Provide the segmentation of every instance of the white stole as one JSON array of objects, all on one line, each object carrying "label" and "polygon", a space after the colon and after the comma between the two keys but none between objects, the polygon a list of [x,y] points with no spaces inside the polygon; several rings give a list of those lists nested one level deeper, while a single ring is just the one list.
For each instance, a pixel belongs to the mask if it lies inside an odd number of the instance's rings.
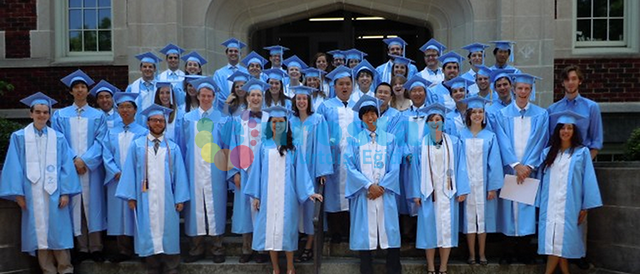
[{"label": "white stole", "polygon": [[[27,177],[32,184],[36,184],[40,181],[44,181],[44,188],[51,196],[57,189],[57,182],[58,178],[57,169],[57,153],[56,132],[52,129],[47,127],[47,134],[45,154],[44,164],[45,170],[41,170],[39,153],[36,141],[33,123],[30,123],[25,129],[25,145],[26,167]],[[41,177],[44,172],[44,178]]]},{"label": "white stole", "polygon": [[[428,146],[433,146],[430,142],[430,138],[428,134],[423,139],[421,151],[421,193],[424,195],[425,199],[431,195],[434,190],[433,188],[434,184],[431,179],[431,174],[430,167],[432,164],[428,152]],[[451,169],[453,172],[451,175],[451,180],[452,188],[450,191],[446,186],[446,180],[442,185],[444,194],[450,199],[456,192],[456,176],[454,168],[455,168],[453,158],[454,151],[452,141],[444,132],[442,135],[443,145],[444,153],[443,158],[444,162],[448,163],[444,168],[443,177],[445,181],[447,176],[446,173],[447,169]],[[448,149],[449,153],[445,153]],[[433,156],[434,152],[431,158],[435,158]],[[436,169],[434,172],[438,172]]]}]

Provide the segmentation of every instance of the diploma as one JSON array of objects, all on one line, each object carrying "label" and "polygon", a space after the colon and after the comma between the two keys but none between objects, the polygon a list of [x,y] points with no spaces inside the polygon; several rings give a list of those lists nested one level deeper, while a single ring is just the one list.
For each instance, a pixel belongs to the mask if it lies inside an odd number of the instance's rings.
[{"label": "diploma", "polygon": [[517,184],[517,176],[506,174],[504,180],[504,184],[500,191],[500,198],[510,200],[516,202],[523,203],[529,205],[534,205],[536,196],[538,189],[540,181],[536,179],[532,178],[526,178],[522,184]]}]

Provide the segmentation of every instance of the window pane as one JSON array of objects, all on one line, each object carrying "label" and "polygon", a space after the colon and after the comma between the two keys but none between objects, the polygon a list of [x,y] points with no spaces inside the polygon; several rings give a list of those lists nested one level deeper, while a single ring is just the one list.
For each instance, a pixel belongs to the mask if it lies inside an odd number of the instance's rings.
[{"label": "window pane", "polygon": [[82,11],[77,9],[73,9],[69,10],[69,29],[73,30],[74,29],[82,29]]},{"label": "window pane", "polygon": [[100,31],[98,35],[99,47],[99,51],[111,51],[111,46],[112,44],[111,39],[112,41],[111,31]]},{"label": "window pane", "polygon": [[624,1],[622,0],[610,0],[610,17],[620,17],[624,16]]},{"label": "window pane", "polygon": [[591,20],[587,19],[582,19],[584,20],[577,20],[577,40],[575,41],[590,41],[591,39]]},{"label": "window pane", "polygon": [[69,0],[69,7],[81,7],[81,0]]},{"label": "window pane", "polygon": [[96,7],[96,0],[84,0],[84,6],[85,8],[90,7]]},{"label": "window pane", "polygon": [[624,21],[621,19],[614,19],[609,21],[609,40],[612,41],[623,41],[624,39],[624,29],[623,25]]},{"label": "window pane", "polygon": [[593,17],[607,17],[608,15],[608,0],[592,0],[594,1],[593,6]]},{"label": "window pane", "polygon": [[84,51],[97,51],[97,31],[84,31]]},{"label": "window pane", "polygon": [[84,10],[84,28],[87,29],[96,29],[97,27],[97,21],[96,14],[96,10]]},{"label": "window pane", "polygon": [[598,41],[607,41],[608,36],[607,33],[607,20],[605,19],[599,19],[597,20],[593,20],[593,40]]},{"label": "window pane", "polygon": [[78,31],[70,31],[69,34],[69,51],[82,51],[82,32]]},{"label": "window pane", "polygon": [[111,7],[111,1],[109,0],[99,0],[99,7]]},{"label": "window pane", "polygon": [[99,29],[110,29],[111,27],[111,10],[109,9],[101,9],[98,11]]},{"label": "window pane", "polygon": [[577,17],[591,17],[591,0],[578,0],[577,3]]}]

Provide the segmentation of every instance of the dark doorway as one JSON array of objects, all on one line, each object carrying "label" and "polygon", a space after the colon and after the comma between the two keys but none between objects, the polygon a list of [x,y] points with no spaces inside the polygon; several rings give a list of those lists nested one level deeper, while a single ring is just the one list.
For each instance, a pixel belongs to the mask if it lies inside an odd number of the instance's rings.
[{"label": "dark doorway", "polygon": [[251,46],[257,52],[266,57],[266,52],[263,47],[277,44],[290,48],[290,51],[285,52],[285,58],[295,54],[310,65],[311,60],[317,52],[325,52],[337,49],[345,50],[352,48],[356,48],[368,54],[366,59],[375,66],[384,63],[388,58],[385,44],[381,39],[395,36],[399,36],[409,44],[404,54],[415,61],[418,68],[424,67],[424,61],[418,48],[432,37],[431,31],[427,28],[385,19],[385,18],[344,10],[338,10],[327,13],[265,29],[260,29],[252,33]]}]

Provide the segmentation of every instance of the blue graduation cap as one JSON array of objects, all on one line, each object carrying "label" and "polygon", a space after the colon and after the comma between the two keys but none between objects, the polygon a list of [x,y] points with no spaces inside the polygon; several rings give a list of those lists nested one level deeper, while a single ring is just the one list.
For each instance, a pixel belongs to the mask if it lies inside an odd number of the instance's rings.
[{"label": "blue graduation cap", "polygon": [[380,114],[379,111],[379,106],[381,105],[382,101],[372,96],[368,95],[365,94],[358,100],[352,109],[357,113],[359,113],[360,109],[367,106],[371,106],[375,107],[378,112],[378,116]]},{"label": "blue graduation cap", "polygon": [[41,104],[46,105],[50,108],[52,108],[50,107],[58,102],[41,92],[37,92],[37,93],[31,95],[19,101],[22,103],[28,106],[28,107],[32,107],[37,104]]},{"label": "blue graduation cap", "polygon": [[125,102],[130,102],[135,103],[138,97],[139,97],[139,93],[125,92],[118,92],[114,94],[114,100],[116,103],[116,105],[118,105]]},{"label": "blue graduation cap", "polygon": [[225,41],[220,44],[224,46],[227,48],[236,48],[240,50],[241,49],[247,46],[246,45],[246,44],[237,39],[232,37]]},{"label": "blue graduation cap", "polygon": [[420,47],[420,51],[424,52],[429,49],[437,50],[438,54],[442,54],[446,49],[446,46],[441,43],[438,41],[432,38],[423,45]]},{"label": "blue graduation cap", "polygon": [[492,72],[492,69],[483,65],[477,65],[478,71],[475,73],[485,76],[490,77]]},{"label": "blue graduation cap", "polygon": [[398,45],[402,47],[403,48],[407,45],[406,41],[399,37],[395,37],[391,38],[382,39],[389,47],[394,45]]},{"label": "blue graduation cap", "polygon": [[551,118],[552,117],[558,118],[556,124],[573,124],[575,125],[577,121],[582,119],[586,119],[586,117],[570,110],[566,110],[562,111],[550,114]]},{"label": "blue graduation cap", "polygon": [[410,91],[412,89],[416,87],[422,87],[426,90],[432,83],[429,81],[416,74],[417,75],[412,76],[404,85],[403,87],[408,90]]},{"label": "blue graduation cap", "polygon": [[154,54],[150,52],[146,52],[135,56],[136,58],[140,60],[141,63],[147,63],[156,64],[162,61],[161,59]]},{"label": "blue graduation cap", "polygon": [[304,69],[302,71],[305,75],[305,77],[314,77],[319,78],[324,75],[326,74],[326,72],[320,69],[312,67],[308,67],[310,68]]},{"label": "blue graduation cap", "polygon": [[247,73],[237,70],[237,71],[230,75],[227,79],[229,81],[235,82],[236,81],[244,81],[244,82],[248,81],[251,77],[251,75]]},{"label": "blue graduation cap", "polygon": [[434,114],[438,114],[442,116],[444,118],[446,114],[447,110],[447,108],[442,104],[438,102],[436,102],[420,109],[417,111],[424,113],[424,115],[428,117],[430,115]]},{"label": "blue graduation cap", "polygon": [[485,49],[489,47],[490,46],[485,44],[479,43],[472,43],[461,48],[470,52],[468,53],[479,52],[484,52]]},{"label": "blue graduation cap", "polygon": [[353,48],[354,49],[350,49],[343,52],[344,53],[346,57],[344,58],[347,60],[354,59],[362,61],[368,54],[357,49]]},{"label": "blue graduation cap", "polygon": [[479,96],[476,96],[472,97],[466,98],[461,101],[462,102],[466,104],[467,104],[467,109],[477,109],[479,108],[484,109],[485,105],[491,101]]},{"label": "blue graduation cap", "polygon": [[80,81],[84,83],[88,86],[90,86],[94,84],[94,80],[90,78],[87,74],[86,74],[81,70],[79,69],[74,72],[68,75],[61,79],[61,80],[67,87],[71,88],[76,81]]},{"label": "blue graduation cap", "polygon": [[183,56],[182,57],[181,59],[186,62],[191,61],[195,62],[201,65],[205,65],[207,62],[207,60],[203,57],[196,51],[193,51]]},{"label": "blue graduation cap", "polygon": [[371,73],[374,78],[377,74],[377,70],[366,60],[362,60],[359,64],[352,69],[353,75],[356,76],[357,76],[359,72],[363,70],[367,70],[371,72]]},{"label": "blue graduation cap", "polygon": [[515,42],[507,40],[503,40],[499,41],[491,41],[491,43],[494,43],[496,48],[498,49],[505,50],[509,50],[510,52],[510,56],[509,61],[512,62],[514,61],[514,54],[515,54],[513,50]]},{"label": "blue graduation cap", "polygon": [[333,59],[345,59],[345,55],[343,51],[336,49],[337,50],[328,51],[329,54],[331,54]]},{"label": "blue graduation cap", "polygon": [[181,55],[185,50],[182,48],[178,46],[171,43],[170,43],[160,50],[160,52],[164,54],[164,55],[175,54]]},{"label": "blue graduation cap", "polygon": [[120,92],[120,90],[119,89],[108,82],[104,80],[102,80],[97,84],[90,90],[90,94],[95,97],[97,97],[97,94],[104,91],[108,92],[113,96],[116,92]]},{"label": "blue graduation cap", "polygon": [[393,58],[393,63],[407,66],[411,63],[414,63],[414,61],[408,58],[402,56],[394,55],[387,55],[392,58]]},{"label": "blue graduation cap", "polygon": [[313,92],[317,90],[316,88],[305,86],[293,86],[295,87],[289,87],[294,91],[295,95],[309,95]]},{"label": "blue graduation cap", "polygon": [[285,50],[286,51],[290,49],[283,46],[277,45],[275,45],[273,46],[264,47],[265,50],[269,50],[269,54],[272,55],[278,55],[282,56]]},{"label": "blue graduation cap", "polygon": [[467,79],[461,76],[458,76],[444,83],[452,89],[457,89],[463,87],[466,89],[464,90],[468,92],[468,87],[474,84],[474,82]]},{"label": "blue graduation cap", "polygon": [[278,106],[275,106],[264,109],[262,110],[268,113],[270,117],[281,118],[285,118],[289,115],[290,111],[290,110],[282,106],[276,105]]},{"label": "blue graduation cap", "polygon": [[147,108],[140,113],[148,118],[147,119],[153,116],[159,115],[163,115],[166,119],[168,116],[173,110],[169,108],[164,107],[157,104],[152,104]]},{"label": "blue graduation cap", "polygon": [[253,78],[250,79],[250,80],[243,85],[242,90],[249,92],[252,90],[259,90],[262,92],[264,92],[269,89],[270,85],[259,79]]},{"label": "blue graduation cap", "polygon": [[326,75],[326,77],[330,79],[335,82],[338,79],[346,77],[351,77],[352,75],[352,70],[343,65],[341,65]]},{"label": "blue graduation cap", "polygon": [[187,83],[192,84],[192,82],[193,82],[202,78],[206,77],[208,76],[198,75],[185,75],[184,78]]},{"label": "blue graduation cap", "polygon": [[532,86],[531,90],[530,101],[535,101],[535,80],[538,79],[542,79],[542,78],[532,75],[525,73],[513,73],[509,75],[512,80],[513,84],[520,83],[530,84]]},{"label": "blue graduation cap", "polygon": [[215,92],[219,90],[218,89],[217,86],[212,77],[203,77],[194,81],[190,82],[196,89],[197,92],[200,92],[200,89],[205,88],[207,88]]},{"label": "blue graduation cap", "polygon": [[172,87],[172,83],[168,81],[157,81],[156,84],[156,88],[168,87]]},{"label": "blue graduation cap", "polygon": [[510,82],[512,82],[510,76],[511,74],[515,72],[515,69],[495,69],[497,70],[492,70],[490,74],[490,79],[492,86],[495,82],[495,81],[501,78],[506,77],[508,78]]},{"label": "blue graduation cap", "polygon": [[247,55],[241,62],[246,66],[247,66],[248,68],[249,64],[256,63],[260,64],[261,67],[265,67],[263,66],[268,63],[268,60],[261,56],[257,53],[254,51],[253,51]]},{"label": "blue graduation cap", "polygon": [[268,79],[273,79],[281,81],[284,79],[285,75],[285,73],[280,69],[274,68],[272,69],[268,69],[263,71],[267,76]]},{"label": "blue graduation cap", "polygon": [[462,65],[462,61],[466,58],[455,52],[451,51],[439,57],[439,61],[442,63],[443,67],[448,63],[454,62],[459,64],[457,65],[461,66]]},{"label": "blue graduation cap", "polygon": [[288,58],[283,61],[284,64],[287,68],[292,67],[297,67],[301,70],[308,68],[307,64],[296,55],[294,55]]}]

